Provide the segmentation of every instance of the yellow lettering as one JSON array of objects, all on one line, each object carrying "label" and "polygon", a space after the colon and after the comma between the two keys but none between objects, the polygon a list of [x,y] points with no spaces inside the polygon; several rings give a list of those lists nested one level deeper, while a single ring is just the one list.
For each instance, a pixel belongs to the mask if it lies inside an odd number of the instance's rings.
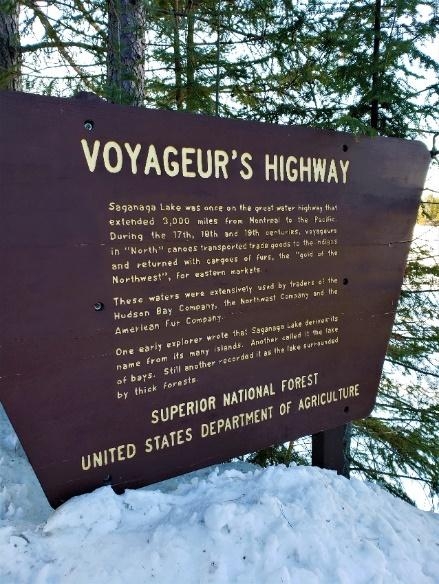
[{"label": "yellow lettering", "polygon": [[[103,158],[105,167],[109,173],[118,173],[122,169],[123,159],[123,155],[122,150],[120,146],[116,141],[110,141],[105,144],[103,151]],[[112,149],[116,155],[116,162],[113,166],[110,160],[110,152]]]},{"label": "yellow lettering", "polygon": [[125,141],[124,145],[127,152],[130,158],[131,162],[131,169],[133,174],[137,174],[137,159],[141,149],[141,145],[137,144],[133,150],[130,144],[126,142]]},{"label": "yellow lettering", "polygon": [[86,160],[88,167],[90,172],[94,172],[96,165],[100,147],[100,140],[94,140],[93,149],[91,153],[89,147],[89,146],[86,140],[82,138],[81,143]]}]

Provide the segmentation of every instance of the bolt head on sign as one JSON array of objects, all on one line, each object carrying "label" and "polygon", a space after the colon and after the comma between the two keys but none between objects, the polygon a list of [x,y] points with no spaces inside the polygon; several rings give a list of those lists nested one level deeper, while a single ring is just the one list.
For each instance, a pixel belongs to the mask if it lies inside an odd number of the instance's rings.
[{"label": "bolt head on sign", "polygon": [[0,398],[51,504],[56,507],[70,497],[109,483],[117,490],[138,487],[272,445],[322,431],[368,415],[373,408],[399,294],[429,156],[423,144],[395,139],[362,137],[301,127],[289,127],[119,106],[99,101],[62,99],[1,92],[0,103],[1,151],[0,245],[2,281],[0,311]]}]

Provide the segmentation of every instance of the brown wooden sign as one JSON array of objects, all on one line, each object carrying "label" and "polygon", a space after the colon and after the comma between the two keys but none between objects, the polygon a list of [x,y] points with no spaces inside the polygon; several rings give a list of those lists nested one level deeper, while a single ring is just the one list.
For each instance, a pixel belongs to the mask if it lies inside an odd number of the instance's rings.
[{"label": "brown wooden sign", "polygon": [[97,101],[70,100],[5,93],[0,94],[1,266],[0,340],[1,360],[0,397],[52,505],[57,506],[68,498],[107,483],[119,489],[144,485],[277,443],[325,430],[368,415],[373,407],[399,294],[420,194],[430,156],[423,144],[392,139],[366,138],[298,127],[294,128],[116,106]]}]

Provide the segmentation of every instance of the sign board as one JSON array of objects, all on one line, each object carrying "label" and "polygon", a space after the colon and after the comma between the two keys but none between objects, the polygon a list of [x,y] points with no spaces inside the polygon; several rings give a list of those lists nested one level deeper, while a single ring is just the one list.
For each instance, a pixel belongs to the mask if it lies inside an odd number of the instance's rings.
[{"label": "sign board", "polygon": [[0,97],[1,253],[1,399],[51,504],[57,506],[71,496],[108,483],[119,489],[144,485],[277,443],[325,430],[368,415],[373,407],[394,316],[429,155],[423,144],[392,139],[369,138],[297,127],[287,127],[117,106],[94,100],[72,100],[3,93]]}]

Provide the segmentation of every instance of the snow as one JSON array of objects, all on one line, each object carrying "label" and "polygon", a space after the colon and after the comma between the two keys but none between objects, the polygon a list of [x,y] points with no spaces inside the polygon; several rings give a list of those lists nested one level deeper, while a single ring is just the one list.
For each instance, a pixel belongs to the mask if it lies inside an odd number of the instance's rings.
[{"label": "snow", "polygon": [[439,515],[416,509],[374,486],[354,479],[349,481],[329,471],[306,467],[273,467],[261,469],[245,463],[227,464],[203,470],[118,496],[108,486],[72,499],[55,511],[50,508],[4,412],[0,407],[0,583],[65,584],[137,583],[222,584],[296,583],[303,584],[439,583]]},{"label": "snow", "polygon": [[[308,467],[274,467],[263,469],[244,463],[227,464],[203,470],[118,496],[108,487],[74,498],[54,512],[49,505],[2,408],[0,409],[0,584],[101,584],[136,583],[181,584],[393,584],[439,584],[439,515],[414,508],[373,485],[354,479],[348,481],[332,472]],[[425,240],[438,251],[439,229],[417,226],[414,237]]]}]

